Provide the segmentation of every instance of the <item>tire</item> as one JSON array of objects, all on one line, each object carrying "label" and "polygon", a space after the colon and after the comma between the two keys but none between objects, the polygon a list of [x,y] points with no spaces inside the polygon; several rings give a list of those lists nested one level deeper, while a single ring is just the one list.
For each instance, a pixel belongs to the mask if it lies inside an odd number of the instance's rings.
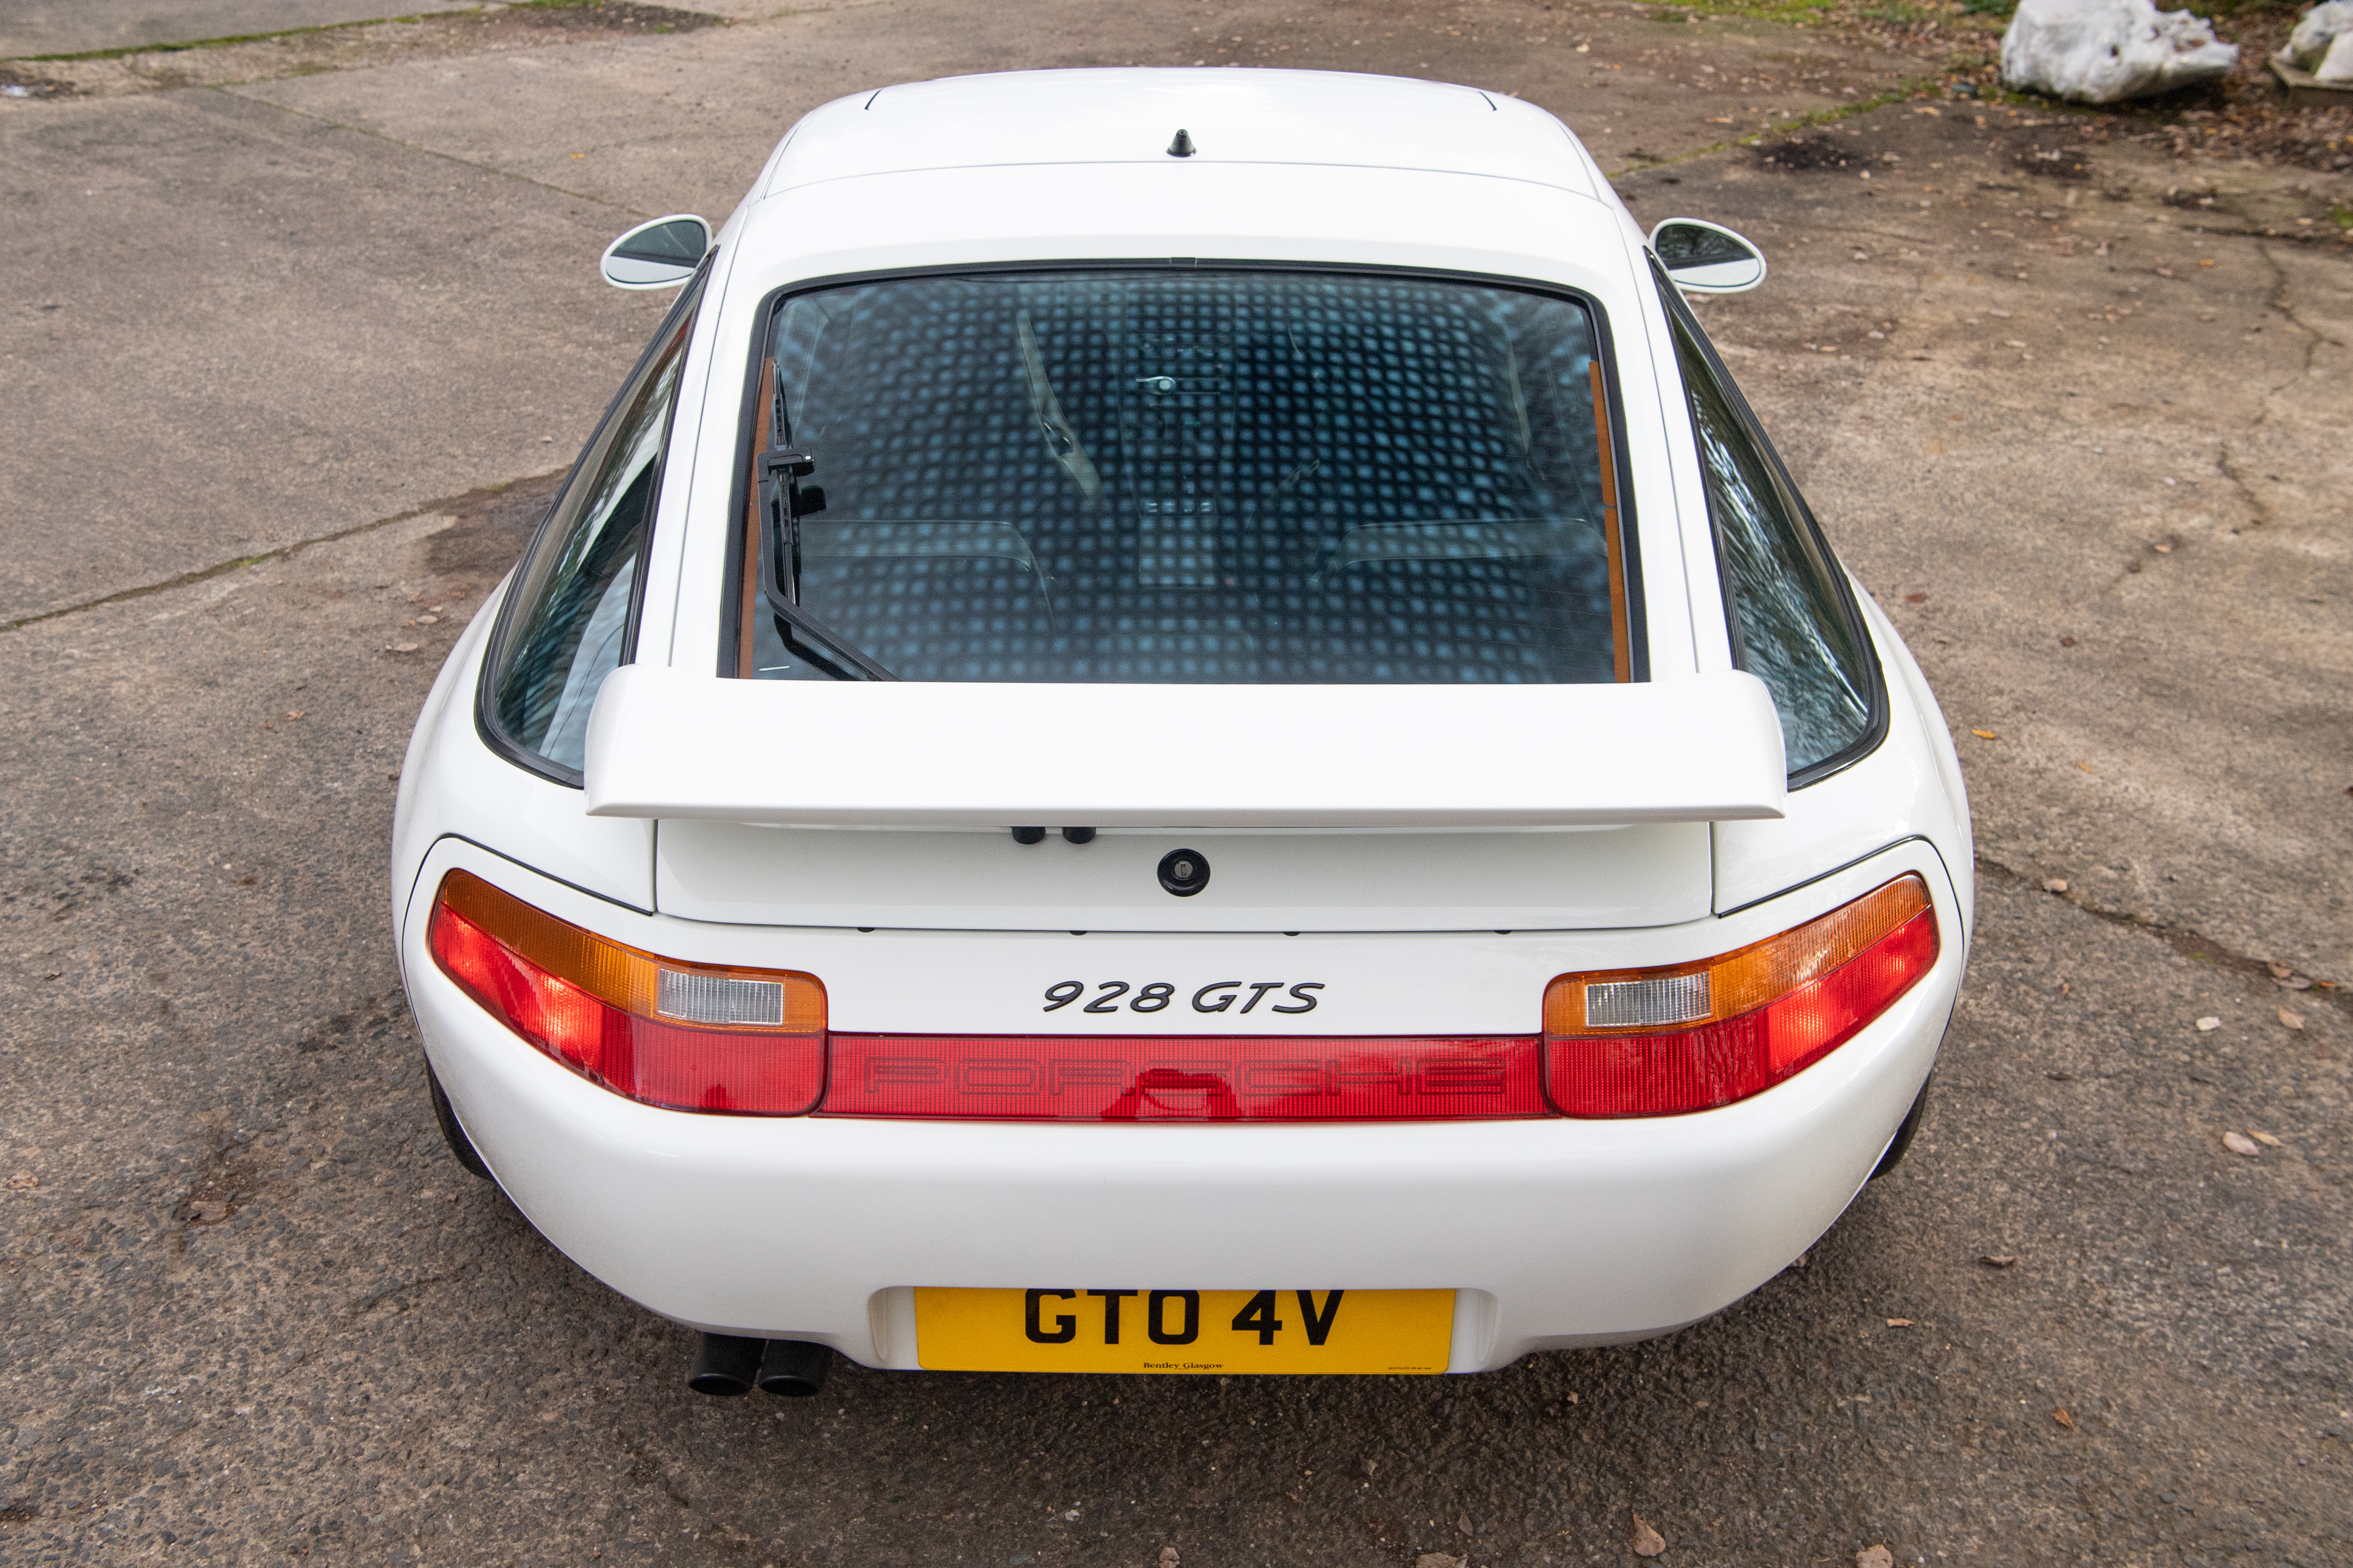
[{"label": "tire", "polygon": [[472,1144],[457,1119],[450,1101],[428,1061],[427,1067],[427,1086],[436,1120],[453,1157],[469,1173],[484,1180],[492,1180],[491,1173]]},{"label": "tire", "polygon": [[1925,1109],[1928,1099],[1931,1079],[1924,1082],[1915,1100],[1870,1178],[1874,1181],[1886,1174],[1900,1163],[1912,1143],[1924,1119]]}]

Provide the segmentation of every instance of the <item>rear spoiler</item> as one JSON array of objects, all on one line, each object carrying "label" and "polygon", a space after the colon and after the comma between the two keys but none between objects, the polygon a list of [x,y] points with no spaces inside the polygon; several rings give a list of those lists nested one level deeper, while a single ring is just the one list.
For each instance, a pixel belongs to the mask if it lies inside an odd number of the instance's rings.
[{"label": "rear spoiler", "polygon": [[601,687],[588,728],[584,784],[590,816],[848,827],[1000,828],[1018,826],[1421,829],[1560,826],[1778,818],[1785,814],[1786,768],[1781,731],[1766,686],[1738,671],[1629,685],[1183,685],[752,681],[639,665],[617,669]]}]

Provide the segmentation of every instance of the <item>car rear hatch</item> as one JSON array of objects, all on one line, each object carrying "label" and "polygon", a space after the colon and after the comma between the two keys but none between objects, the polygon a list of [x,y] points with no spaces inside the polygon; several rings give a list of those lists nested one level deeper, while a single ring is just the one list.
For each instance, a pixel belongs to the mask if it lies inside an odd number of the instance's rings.
[{"label": "car rear hatch", "polygon": [[[656,900],[667,915],[733,923],[973,930],[1221,931],[1529,930],[1655,926],[1697,919],[1711,908],[1710,821],[1780,816],[1785,786],[1780,732],[1763,684],[1738,672],[1625,685],[1254,687],[748,682],[632,666],[606,682],[590,727],[586,784],[590,814],[657,819]],[[1171,876],[1181,858],[1201,875]]]}]

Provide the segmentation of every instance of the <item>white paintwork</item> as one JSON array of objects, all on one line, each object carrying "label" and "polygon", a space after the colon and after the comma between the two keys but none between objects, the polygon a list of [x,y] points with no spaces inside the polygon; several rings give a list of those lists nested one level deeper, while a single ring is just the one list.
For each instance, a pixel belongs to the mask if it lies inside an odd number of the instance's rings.
[{"label": "white paintwork", "polygon": [[[1959,979],[1963,947],[1938,858],[1916,841],[1742,916],[1654,933],[1327,939],[1068,938],[745,930],[628,915],[450,840],[436,849],[405,925],[410,994],[426,1046],[472,1139],[530,1221],[585,1269],[649,1309],[706,1330],[822,1341],[869,1364],[913,1365],[903,1332],[875,1344],[886,1291],[919,1285],[1028,1287],[1079,1276],[1196,1288],[1449,1288],[1493,1298],[1493,1328],[1453,1371],[1499,1366],[1532,1350],[1644,1336],[1713,1313],[1772,1276],[1835,1220],[1871,1170],[1928,1069]],[[714,962],[789,963],[823,973],[840,1026],[865,1029],[1036,1027],[1039,982],[1103,973],[1148,953],[1175,977],[1218,967],[1326,975],[1333,1008],[1267,1027],[1307,1036],[1387,1017],[1402,1032],[1444,1017],[1452,1030],[1535,1026],[1544,980],[1563,969],[1726,950],[1799,922],[1910,868],[1926,878],[1943,919],[1944,957],[1897,1006],[1823,1062],[1757,1098],[1694,1116],[1635,1121],[1259,1126],[955,1123],[687,1115],[638,1106],[586,1083],[503,1030],[442,977],[421,944],[432,887],[459,864],[565,917],[659,952]],[[988,981],[1024,946],[1040,954],[1012,986]]]},{"label": "white paintwork", "polygon": [[[954,78],[855,94],[818,108],[796,125],[757,189],[764,197],[834,180],[919,170],[1039,167],[1062,174],[1075,166],[1114,163],[1172,166],[1213,184],[1217,170],[1237,164],[1345,167],[1482,174],[1594,194],[1590,167],[1567,154],[1567,132],[1556,119],[1515,99],[1461,87],[1383,77],[1318,72],[1236,72],[1212,68],[1065,70]],[[1182,159],[1166,152],[1178,128],[1188,130],[1197,151]]]},{"label": "white paintwork", "polygon": [[[1710,840],[1705,824],[1659,824],[1601,829],[1498,833],[1243,833],[1113,829],[1081,846],[1050,832],[1043,843],[1023,847],[1006,831],[885,832],[759,826],[721,822],[663,821],[656,837],[656,907],[680,918],[757,924],[1009,931],[1349,931],[1539,930],[1659,926],[1697,919],[1711,909]],[[1160,889],[1155,868],[1162,856],[1182,847],[1207,858],[1212,879],[1198,894],[1176,900]]]},{"label": "white paintwork", "polygon": [[1952,742],[1918,668],[1880,607],[1851,580],[1880,657],[1889,689],[1889,740],[1855,763],[1788,796],[1788,815],[1780,821],[1719,824],[1715,829],[1715,909],[1727,911],[1771,896],[1819,872],[1913,835],[1930,842],[1957,884],[1964,929],[1973,926],[1974,852],[1965,790]]},{"label": "white paintwork", "polygon": [[642,665],[618,670],[604,683],[589,723],[585,774],[589,815],[823,826],[1007,828],[1022,824],[1151,827],[1477,827],[1594,826],[1776,817],[1782,813],[1787,772],[1778,719],[1763,682],[1737,670],[1644,685],[1275,686],[753,681]]},{"label": "white paintwork", "polygon": [[[478,1143],[530,1219],[591,1273],[655,1310],[707,1329],[819,1339],[875,1365],[913,1366],[912,1286],[1027,1285],[1076,1272],[1184,1286],[1456,1289],[1455,1371],[1503,1364],[1531,1349],[1641,1338],[1718,1310],[1810,1245],[1860,1187],[1931,1065],[1965,963],[1971,875],[1966,800],[1942,718],[1890,625],[1866,605],[1892,694],[1887,741],[1856,765],[1794,795],[1756,776],[1764,743],[1736,688],[1694,443],[1639,227],[1575,138],[1538,110],[1472,89],[1280,71],[1034,73],[915,85],[827,107],[795,128],[725,226],[691,339],[654,525],[635,669],[609,689],[621,726],[658,739],[591,762],[609,804],[920,823],[972,813],[987,828],[788,826],[589,815],[590,796],[512,764],[476,733],[472,705],[495,595],[444,667],[412,742],[394,830],[393,894],[406,980],[427,1051]],[[1079,747],[989,739],[984,719],[1036,718],[1039,689],[723,683],[713,678],[745,382],[761,302],[780,287],[884,268],[1172,256],[1394,266],[1515,277],[1580,289],[1601,311],[1622,406],[1623,494],[1639,553],[1651,682],[1630,689],[1145,689],[1161,721],[1215,720],[1198,704],[1239,699],[1252,718],[1324,725],[1291,752],[1265,725],[1208,724],[1202,766],[1164,767],[1165,747],[1093,769]],[[1321,981],[1314,1013],[1250,1019],[1253,1031],[1310,1034],[1533,1034],[1551,975],[1704,959],[1810,919],[1907,869],[1928,879],[1945,938],[1936,971],[1853,1042],[1767,1094],[1702,1115],[1624,1121],[1284,1126],[955,1124],[690,1115],[634,1105],[554,1065],[454,990],[424,952],[425,911],[441,874],[461,866],[588,930],[678,958],[818,973],[838,1030],[1206,1034],[1234,1026],[1223,1016],[1041,1013],[1057,982]],[[1185,828],[1214,872],[1198,898],[1169,899],[1148,876],[1169,834],[1113,822],[1206,812],[1240,826]],[[1556,823],[1639,813],[1690,818],[1607,827],[1475,826],[1532,810]],[[1005,824],[1104,828],[1092,845],[1014,845]],[[1670,766],[1672,713],[1733,715]],[[1416,826],[1301,828],[1314,815]],[[1199,148],[1182,161],[1161,151],[1180,124]],[[1642,758],[1597,749],[1597,724]],[[1769,798],[1781,817],[1728,818]]]},{"label": "white paintwork", "polygon": [[583,810],[580,793],[517,766],[489,749],[476,728],[474,702],[484,648],[512,577],[491,593],[460,637],[436,680],[404,760],[394,819],[392,900],[396,919],[405,911],[417,867],[437,838],[448,833],[468,835],[558,879],[637,909],[652,909],[652,824],[640,821],[591,818]]}]

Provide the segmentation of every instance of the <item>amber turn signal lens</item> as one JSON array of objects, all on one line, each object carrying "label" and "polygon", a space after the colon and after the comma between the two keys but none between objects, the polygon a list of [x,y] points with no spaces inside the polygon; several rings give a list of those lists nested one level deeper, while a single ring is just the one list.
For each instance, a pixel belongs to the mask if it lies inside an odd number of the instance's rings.
[{"label": "amber turn signal lens", "polygon": [[744,1114],[801,1115],[814,1107],[825,1086],[826,997],[821,983],[805,973],[682,963],[608,941],[529,905],[469,872],[452,870],[438,890],[427,942],[442,971],[509,1028],[572,1069],[628,1098],[668,1108]]},{"label": "amber turn signal lens", "polygon": [[1676,1114],[1722,1105],[1762,1091],[1819,1060],[1876,1018],[1934,966],[1940,948],[1936,916],[1923,878],[1909,873],[1805,925],[1720,957],[1673,967],[1563,975],[1549,984],[1545,1001],[1546,1090],[1553,1106],[1565,1116],[1601,1117]]}]

